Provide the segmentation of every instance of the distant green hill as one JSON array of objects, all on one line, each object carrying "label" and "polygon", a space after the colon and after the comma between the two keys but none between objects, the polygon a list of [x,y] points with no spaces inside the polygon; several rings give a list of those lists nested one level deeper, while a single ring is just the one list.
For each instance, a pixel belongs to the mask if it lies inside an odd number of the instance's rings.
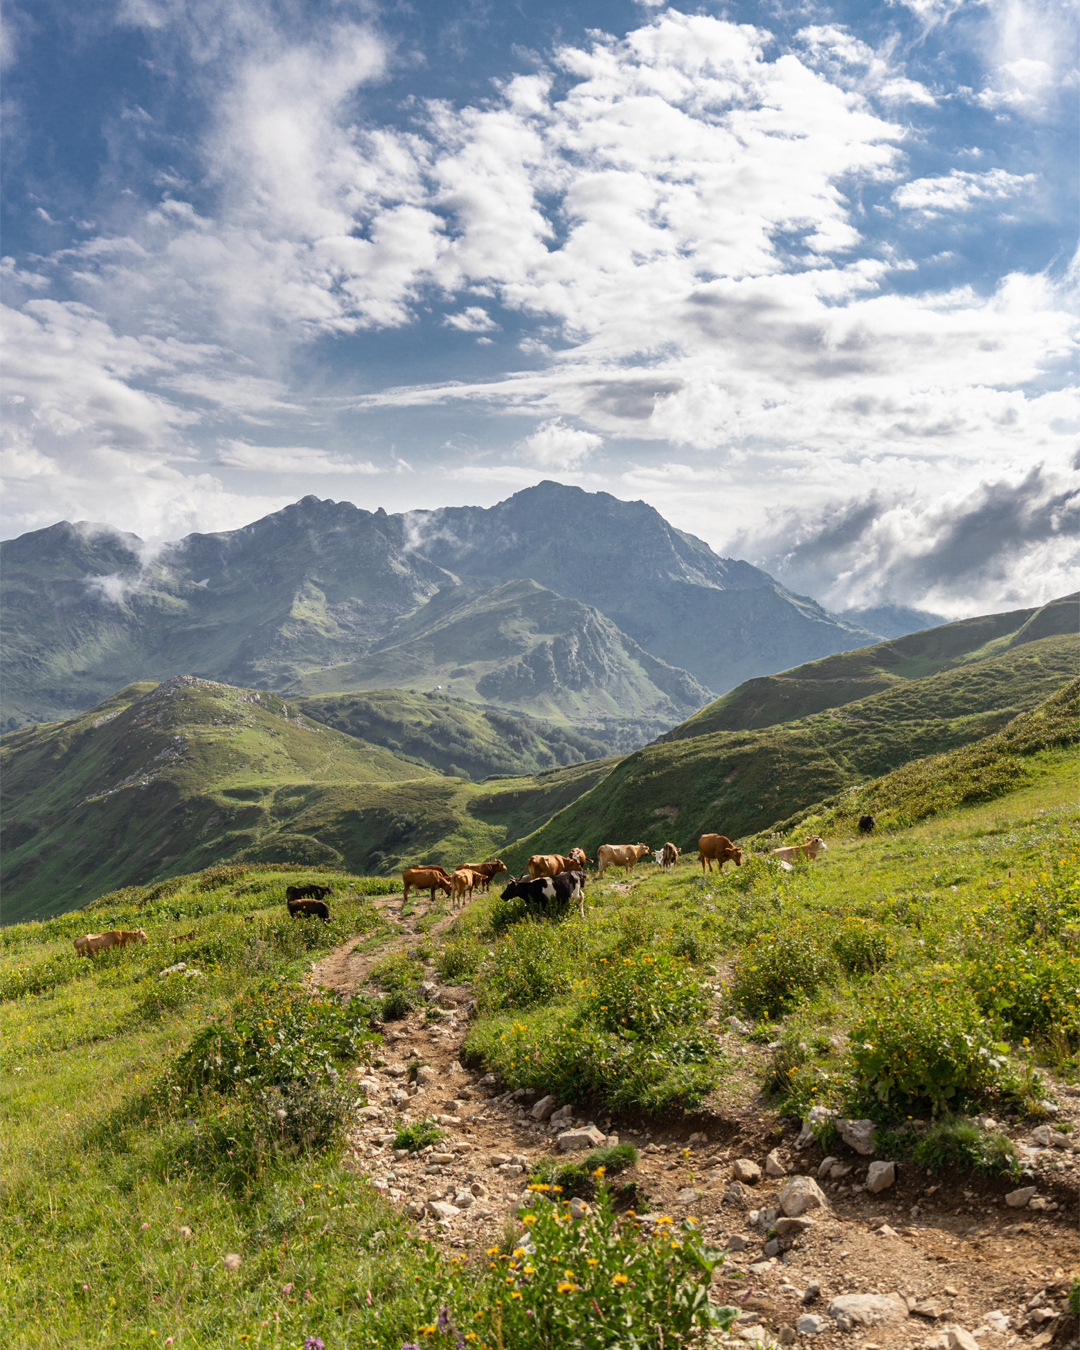
[{"label": "distant green hill", "polygon": [[336,729],[447,773],[479,781],[493,774],[521,776],[604,756],[610,747],[601,741],[545,721],[517,716],[433,691],[421,693],[395,688],[295,698],[290,701],[305,714]]},{"label": "distant green hill", "polygon": [[[775,675],[751,679],[710,704],[660,738],[668,742],[718,731],[741,731],[775,725],[848,704],[900,684],[973,663],[1048,636],[1071,636],[1074,654],[1080,618],[1080,592],[1051,602],[1045,606],[971,618],[813,661]],[[1022,685],[1023,667],[1002,666],[972,674],[975,683],[987,678],[1009,681],[1017,671]],[[953,687],[963,699],[963,681]],[[1003,687],[1003,704],[1008,704],[1008,693]]]},{"label": "distant green hill", "polygon": [[1032,708],[1076,675],[1076,642],[1074,637],[1045,637],[946,672],[894,682],[876,694],[796,720],[749,731],[719,731],[683,738],[668,738],[645,747],[621,761],[605,780],[508,852],[507,861],[517,863],[532,852],[552,850],[560,840],[574,840],[590,852],[603,842],[647,842],[656,847],[667,838],[682,848],[695,847],[700,834],[715,831],[736,838],[760,831],[856,784],[913,760],[968,744],[1003,728],[1017,714]]},{"label": "distant green hill", "polygon": [[648,654],[596,609],[556,594],[530,580],[515,580],[485,590],[475,586],[449,586],[394,625],[387,636],[356,660],[305,673],[285,689],[288,696],[407,686],[430,690],[438,686],[457,697],[532,713],[629,746],[641,744],[706,702],[711,694],[694,677]]}]

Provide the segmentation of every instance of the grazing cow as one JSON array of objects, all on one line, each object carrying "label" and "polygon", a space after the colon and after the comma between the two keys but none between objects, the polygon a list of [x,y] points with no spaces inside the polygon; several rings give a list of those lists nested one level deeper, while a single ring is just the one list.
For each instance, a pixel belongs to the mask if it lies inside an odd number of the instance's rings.
[{"label": "grazing cow", "polygon": [[577,870],[583,870],[583,866],[574,855],[533,855],[528,859],[527,866],[528,872],[531,879],[555,876],[561,873]]},{"label": "grazing cow", "polygon": [[568,852],[567,857],[576,861],[579,867],[575,870],[580,870],[584,871],[588,863],[588,860],[584,851],[578,847],[572,847]]},{"label": "grazing cow", "polygon": [[553,903],[563,904],[578,900],[581,915],[584,919],[585,875],[583,871],[561,872],[555,876],[527,880],[523,878],[512,882],[502,891],[502,900],[520,898],[531,904],[543,907]]},{"label": "grazing cow", "polygon": [[676,865],[681,851],[674,844],[669,841],[664,844],[661,852],[661,856],[659,860],[661,866],[666,869]]},{"label": "grazing cow", "polygon": [[404,869],[402,874],[403,882],[403,900],[408,901],[410,889],[414,887],[417,891],[430,890],[432,903],[434,902],[436,888],[444,891],[449,897],[452,893],[452,880],[441,866],[427,864]]},{"label": "grazing cow", "polygon": [[286,890],[286,901],[289,902],[305,898],[311,898],[319,900],[333,894],[332,887],[313,884],[297,886],[288,886]]},{"label": "grazing cow", "polygon": [[471,899],[474,887],[481,885],[485,879],[482,874],[465,867],[458,867],[451,879],[452,884],[451,903],[452,908],[458,908],[463,905],[466,898]]},{"label": "grazing cow", "polygon": [[858,825],[859,831],[864,834],[869,834],[873,832],[876,824],[875,818],[869,814],[864,814],[859,818]]},{"label": "grazing cow", "polygon": [[724,862],[731,860],[737,866],[741,866],[742,850],[726,837],[715,833],[711,833],[699,837],[699,852],[704,875],[707,863],[710,873],[712,869],[712,861],[717,861],[718,869],[722,875]]},{"label": "grazing cow", "polygon": [[778,848],[771,851],[771,855],[792,864],[802,858],[813,860],[819,851],[828,849],[821,836],[809,836],[804,844]]},{"label": "grazing cow", "polygon": [[297,899],[287,901],[287,907],[291,916],[296,917],[303,915],[313,916],[319,918],[328,923],[330,919],[330,913],[329,908],[324,901],[317,899]]},{"label": "grazing cow", "polygon": [[615,845],[605,844],[600,846],[597,856],[598,868],[598,876],[602,877],[606,866],[622,866],[628,874],[635,864],[651,851],[647,844],[640,843],[635,845]]},{"label": "grazing cow", "polygon": [[145,944],[148,940],[144,930],[112,930],[99,934],[89,934],[75,938],[74,943],[77,956],[92,956],[98,952],[116,946],[122,946],[132,942]]},{"label": "grazing cow", "polygon": [[481,888],[484,893],[488,892],[492,877],[497,874],[508,870],[503,862],[497,858],[480,864],[459,864],[455,871],[462,871],[467,870],[479,875],[482,880]]}]

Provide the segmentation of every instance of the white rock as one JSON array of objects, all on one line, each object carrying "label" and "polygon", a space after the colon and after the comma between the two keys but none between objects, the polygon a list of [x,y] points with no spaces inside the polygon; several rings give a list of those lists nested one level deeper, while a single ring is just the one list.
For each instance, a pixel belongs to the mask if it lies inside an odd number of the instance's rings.
[{"label": "white rock", "polygon": [[572,1219],[579,1220],[587,1216],[590,1212],[590,1206],[584,1201],[578,1198],[574,1198],[570,1200],[569,1211]]},{"label": "white rock", "polygon": [[417,1070],[415,1076],[415,1081],[421,1084],[429,1084],[433,1082],[437,1076],[436,1070],[429,1065],[421,1065]]},{"label": "white rock", "polygon": [[986,1314],[982,1320],[990,1330],[998,1334],[1005,1334],[1008,1330],[1012,1320],[1001,1310],[992,1310]]},{"label": "white rock", "polygon": [[468,1190],[459,1190],[454,1197],[453,1203],[459,1210],[465,1210],[471,1207],[475,1202],[475,1196]]},{"label": "white rock", "polygon": [[732,1166],[732,1176],[739,1182],[752,1185],[761,1180],[762,1172],[760,1166],[753,1160],[742,1158],[736,1160]]},{"label": "white rock", "polygon": [[761,1345],[771,1342],[770,1334],[764,1326],[758,1325],[753,1325],[736,1330],[736,1335],[746,1343]]},{"label": "white rock", "polygon": [[395,1078],[404,1078],[408,1073],[408,1065],[401,1063],[388,1065],[381,1071],[387,1076]]},{"label": "white rock", "polygon": [[835,1297],[828,1305],[827,1312],[837,1323],[872,1325],[884,1322],[897,1322],[908,1318],[907,1302],[898,1294],[846,1294]]},{"label": "white rock", "polygon": [[795,1327],[800,1334],[807,1335],[815,1335],[829,1328],[829,1323],[824,1316],[817,1314],[803,1314],[796,1320]]},{"label": "white rock", "polygon": [[545,1121],[554,1113],[557,1103],[557,1098],[551,1095],[544,1097],[534,1104],[530,1113],[533,1119],[540,1121]]},{"label": "white rock", "polygon": [[604,1135],[594,1126],[590,1125],[580,1129],[564,1131],[558,1135],[557,1142],[560,1149],[567,1152],[585,1148],[596,1148],[604,1142]]},{"label": "white rock", "polygon": [[876,1143],[874,1122],[867,1119],[854,1120],[841,1118],[836,1121],[842,1139],[847,1145],[862,1155],[872,1155],[875,1151]]},{"label": "white rock", "polygon": [[425,1203],[428,1213],[440,1221],[448,1221],[458,1216],[462,1212],[458,1207],[445,1201],[430,1200]]},{"label": "white rock", "polygon": [[779,1198],[780,1206],[786,1216],[797,1217],[811,1209],[827,1207],[827,1200],[821,1189],[811,1177],[795,1176],[782,1190]]},{"label": "white rock", "polygon": [[1036,1195],[1037,1186],[1027,1186],[1008,1193],[1005,1197],[1005,1202],[1008,1207],[1020,1209],[1026,1207],[1031,1199]]},{"label": "white rock", "polygon": [[806,1147],[816,1139],[816,1129],[820,1129],[824,1124],[836,1116],[836,1111],[820,1106],[813,1106],[803,1123],[795,1147],[800,1150]]},{"label": "white rock", "polygon": [[496,1168],[511,1162],[510,1156],[502,1153],[491,1153],[488,1158],[488,1165]]},{"label": "white rock", "polygon": [[1072,1140],[1068,1135],[1059,1130],[1052,1130],[1050,1133],[1050,1144],[1052,1148],[1065,1150],[1072,1148]]},{"label": "white rock", "polygon": [[382,1114],[381,1109],[373,1105],[369,1105],[358,1108],[355,1114],[360,1120],[374,1120],[379,1118]]},{"label": "white rock", "polygon": [[768,1153],[766,1160],[765,1171],[767,1176],[772,1177],[779,1177],[787,1175],[787,1171],[786,1167],[780,1158],[778,1149],[774,1149]]},{"label": "white rock", "polygon": [[947,1332],[949,1350],[979,1350],[979,1346],[977,1341],[970,1331],[958,1326],[950,1326]]},{"label": "white rock", "polygon": [[701,1192],[694,1188],[688,1187],[680,1190],[675,1197],[678,1204],[689,1205],[696,1204],[701,1198]]},{"label": "white rock", "polygon": [[824,1178],[829,1174],[833,1166],[840,1162],[836,1157],[829,1155],[822,1160],[817,1169],[817,1174],[818,1178]]},{"label": "white rock", "polygon": [[870,1164],[866,1184],[866,1190],[876,1194],[894,1185],[896,1178],[896,1164],[892,1161],[875,1161]]}]

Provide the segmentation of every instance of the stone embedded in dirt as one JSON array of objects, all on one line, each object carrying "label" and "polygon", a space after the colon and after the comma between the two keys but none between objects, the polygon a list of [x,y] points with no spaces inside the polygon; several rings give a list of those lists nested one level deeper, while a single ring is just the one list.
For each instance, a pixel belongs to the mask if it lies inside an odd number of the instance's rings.
[{"label": "stone embedded in dirt", "polygon": [[831,1328],[825,1317],[819,1314],[803,1314],[796,1321],[795,1330],[804,1335],[814,1335]]},{"label": "stone embedded in dirt", "polygon": [[502,1165],[497,1169],[500,1175],[511,1177],[521,1176],[525,1169],[519,1164],[511,1162]]},{"label": "stone embedded in dirt", "polygon": [[752,1201],[752,1194],[746,1186],[737,1181],[732,1181],[727,1185],[722,1198],[724,1203],[737,1204],[748,1208]]},{"label": "stone embedded in dirt", "polygon": [[780,1252],[780,1246],[779,1241],[775,1238],[771,1238],[764,1243],[763,1251],[765,1256],[770,1257],[778,1256]]},{"label": "stone embedded in dirt", "polygon": [[738,1252],[746,1250],[748,1246],[748,1240],[744,1235],[738,1234],[730,1234],[724,1240],[723,1245],[726,1250],[734,1252]]},{"label": "stone embedded in dirt", "polygon": [[1034,1211],[1051,1211],[1057,1208],[1056,1202],[1051,1201],[1043,1197],[1035,1196],[1029,1201],[1028,1208]]},{"label": "stone embedded in dirt", "polygon": [[435,1069],[429,1065],[421,1065],[417,1070],[415,1074],[415,1082],[422,1084],[429,1084],[434,1081],[437,1075]]},{"label": "stone embedded in dirt", "polygon": [[751,1159],[742,1158],[736,1160],[732,1166],[732,1174],[735,1180],[739,1182],[752,1185],[761,1180],[762,1172],[760,1166]]},{"label": "stone embedded in dirt", "polygon": [[817,1169],[817,1174],[818,1178],[823,1178],[827,1176],[834,1165],[838,1164],[839,1160],[834,1155],[829,1155],[822,1160]]},{"label": "stone embedded in dirt", "polygon": [[469,1188],[472,1195],[477,1198],[485,1198],[488,1194],[487,1188],[480,1181],[473,1181]]},{"label": "stone embedded in dirt", "polygon": [[426,1205],[427,1212],[432,1216],[441,1221],[448,1221],[458,1216],[461,1212],[459,1208],[454,1205],[444,1201],[434,1200],[427,1200]]},{"label": "stone embedded in dirt", "polygon": [[488,1165],[492,1167],[499,1167],[511,1161],[510,1155],[502,1153],[491,1153],[488,1158]]},{"label": "stone embedded in dirt", "polygon": [[459,1125],[462,1123],[460,1117],[456,1115],[444,1114],[440,1114],[436,1116],[437,1124],[445,1127]]},{"label": "stone embedded in dirt", "polygon": [[796,1141],[795,1147],[800,1150],[808,1146],[817,1138],[816,1131],[822,1128],[826,1123],[835,1118],[836,1114],[835,1110],[820,1106],[813,1106],[802,1124],[799,1135]]},{"label": "stone embedded in dirt", "polygon": [[703,1146],[708,1144],[708,1136],[703,1132],[693,1132],[688,1139],[688,1145],[691,1147]]},{"label": "stone embedded in dirt", "polygon": [[424,1205],[414,1200],[406,1205],[406,1212],[412,1219],[422,1219],[426,1213]]},{"label": "stone embedded in dirt", "polygon": [[853,1170],[853,1165],[848,1163],[838,1162],[833,1163],[829,1171],[829,1178],[835,1180],[840,1180],[848,1176]]},{"label": "stone embedded in dirt", "polygon": [[784,1238],[794,1236],[802,1233],[813,1227],[813,1221],[807,1218],[779,1217],[775,1225],[777,1236]]},{"label": "stone embedded in dirt", "polygon": [[453,1203],[459,1210],[465,1210],[471,1207],[475,1202],[475,1198],[470,1190],[460,1190],[454,1194]]},{"label": "stone embedded in dirt", "polygon": [[896,1179],[896,1164],[892,1161],[875,1161],[870,1164],[866,1185],[867,1190],[876,1194],[892,1186]]},{"label": "stone embedded in dirt", "polygon": [[541,1122],[546,1120],[552,1115],[556,1108],[557,1100],[555,1096],[549,1095],[542,1098],[532,1106],[530,1113],[533,1119]]},{"label": "stone embedded in dirt", "polygon": [[760,1325],[752,1325],[737,1329],[735,1334],[742,1340],[750,1344],[763,1345],[772,1340],[766,1328]]},{"label": "stone embedded in dirt", "polygon": [[767,1154],[765,1169],[766,1174],[770,1177],[779,1177],[787,1175],[787,1171],[786,1167],[780,1158],[778,1149],[774,1149]]},{"label": "stone embedded in dirt", "polygon": [[1002,1310],[992,1310],[984,1315],[982,1320],[991,1331],[1002,1335],[1007,1332],[1012,1321]]},{"label": "stone embedded in dirt", "polygon": [[875,1151],[876,1143],[875,1123],[867,1119],[854,1120],[839,1118],[836,1123],[842,1139],[850,1147],[862,1155],[872,1155]]},{"label": "stone embedded in dirt", "polygon": [[404,1078],[408,1073],[408,1065],[404,1063],[388,1064],[381,1070],[385,1075],[395,1078]]},{"label": "stone embedded in dirt", "polygon": [[819,1282],[811,1281],[807,1285],[802,1296],[801,1301],[804,1305],[812,1305],[820,1296],[821,1291]]},{"label": "stone embedded in dirt", "polygon": [[572,1118],[573,1114],[573,1105],[568,1103],[561,1107],[551,1115],[550,1120],[551,1124],[554,1125],[559,1122]]},{"label": "stone embedded in dirt", "polygon": [[434,1164],[448,1164],[454,1161],[455,1155],[451,1152],[433,1152],[429,1157],[429,1161]]},{"label": "stone embedded in dirt", "polygon": [[886,1223],[881,1225],[877,1230],[878,1236],[886,1238],[897,1238],[899,1235],[896,1230]]},{"label": "stone embedded in dirt", "polygon": [[384,1085],[372,1078],[368,1077],[362,1077],[357,1079],[356,1086],[367,1095],[382,1093]]},{"label": "stone embedded in dirt", "polygon": [[1005,1202],[1008,1207],[1020,1209],[1026,1207],[1036,1193],[1037,1187],[1033,1186],[1027,1186],[1008,1193],[1005,1197]]},{"label": "stone embedded in dirt", "polygon": [[911,1314],[931,1321],[939,1319],[942,1315],[941,1305],[936,1300],[922,1300],[912,1304],[909,1309]]},{"label": "stone embedded in dirt", "polygon": [[701,1198],[701,1191],[692,1187],[688,1187],[680,1190],[675,1197],[677,1203],[685,1205],[696,1204]]},{"label": "stone embedded in dirt", "polygon": [[827,1200],[821,1189],[812,1178],[804,1176],[795,1176],[781,1191],[779,1199],[780,1206],[787,1217],[797,1217],[811,1209],[827,1207]]},{"label": "stone embedded in dirt", "polygon": [[953,1326],[948,1329],[948,1342],[949,1350],[979,1350],[979,1346],[977,1341],[970,1331],[958,1326]]},{"label": "stone embedded in dirt", "polygon": [[557,1142],[560,1149],[567,1152],[585,1148],[594,1148],[603,1144],[605,1136],[592,1124],[579,1129],[573,1129],[564,1131],[558,1135]]},{"label": "stone embedded in dirt", "polygon": [[908,1318],[908,1308],[905,1300],[897,1294],[844,1294],[833,1298],[826,1309],[828,1313],[842,1330],[857,1324],[869,1326],[885,1322],[898,1322]]},{"label": "stone embedded in dirt", "polygon": [[379,1118],[382,1114],[380,1108],[372,1105],[358,1108],[355,1113],[357,1117],[362,1120],[374,1120]]}]

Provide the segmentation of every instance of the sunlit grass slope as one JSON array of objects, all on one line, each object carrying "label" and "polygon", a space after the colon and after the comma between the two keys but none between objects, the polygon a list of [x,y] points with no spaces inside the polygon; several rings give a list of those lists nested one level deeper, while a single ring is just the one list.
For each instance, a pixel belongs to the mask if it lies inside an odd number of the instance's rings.
[{"label": "sunlit grass slope", "polygon": [[604,781],[508,854],[514,861],[572,840],[590,852],[602,842],[647,842],[656,847],[667,839],[684,848],[693,848],[702,833],[716,831],[735,839],[804,813],[815,803],[911,761],[971,743],[997,731],[1076,675],[1075,640],[1050,636],[959,669],[907,681],[837,709],[754,731],[720,732],[652,744],[622,760]]}]

